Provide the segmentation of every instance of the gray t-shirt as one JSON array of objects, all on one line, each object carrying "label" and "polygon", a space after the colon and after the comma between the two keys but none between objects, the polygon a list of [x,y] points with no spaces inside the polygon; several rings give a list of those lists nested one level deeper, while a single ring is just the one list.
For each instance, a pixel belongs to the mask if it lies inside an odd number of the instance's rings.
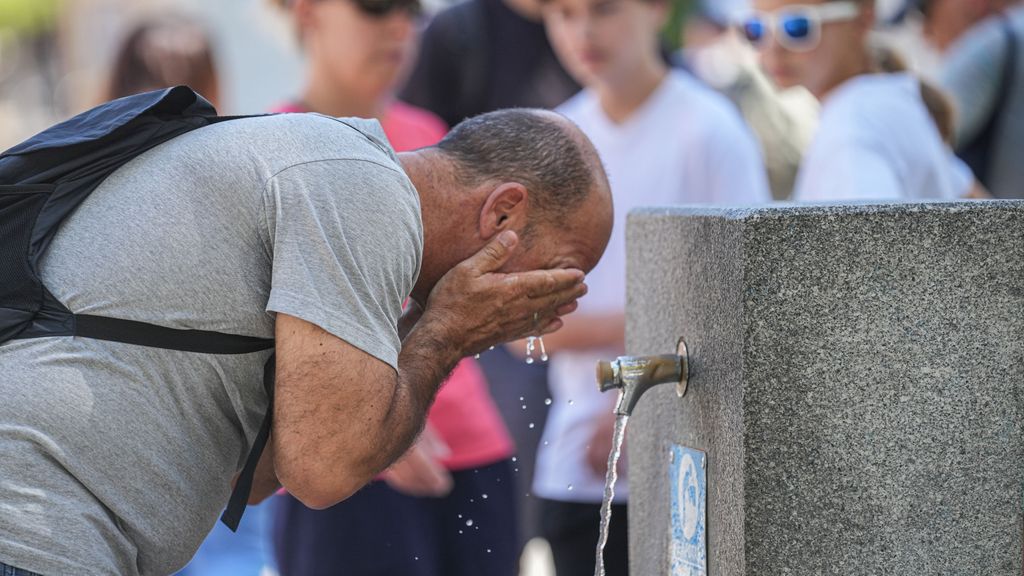
[{"label": "gray t-shirt", "polygon": [[[294,114],[230,121],[190,132],[143,154],[111,175],[61,228],[41,267],[44,283],[71,311],[148,322],[173,328],[205,330],[272,338],[275,311],[306,319],[396,368],[400,345],[396,321],[419,272],[423,247],[419,198],[376,122]],[[262,385],[262,367],[270,352],[231,356],[179,352],[79,338],[60,337],[9,341],[0,350],[0,562],[46,574],[167,574],[186,564],[226,505],[232,477],[240,470],[268,403]]]}]

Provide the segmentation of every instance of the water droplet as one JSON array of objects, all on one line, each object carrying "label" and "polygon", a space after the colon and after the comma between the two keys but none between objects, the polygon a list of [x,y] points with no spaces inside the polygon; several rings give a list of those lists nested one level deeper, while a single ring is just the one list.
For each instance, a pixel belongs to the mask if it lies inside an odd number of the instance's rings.
[{"label": "water droplet", "polygon": [[419,557],[418,556],[414,556],[414,560],[417,561],[419,560]]},{"label": "water droplet", "polygon": [[467,519],[466,522],[466,526],[469,527],[473,526],[474,523],[472,519]]},{"label": "water droplet", "polygon": [[464,533],[463,530],[459,529],[461,530],[458,531],[460,535]]},{"label": "water droplet", "polygon": [[522,407],[523,410],[526,410],[527,409],[527,405],[525,404],[523,404]]},{"label": "water droplet", "polygon": [[489,351],[491,351],[495,350],[495,346],[490,346],[489,349]]},{"label": "water droplet", "polygon": [[482,494],[482,499],[488,499],[488,495],[486,494]]},{"label": "water droplet", "polygon": [[574,488],[575,487],[571,484],[568,484],[567,489],[568,491],[572,491]]},{"label": "water droplet", "polygon": [[541,361],[545,362],[549,361],[549,356],[545,353],[541,355]]},{"label": "water droplet", "polygon": [[528,364],[533,364],[534,362],[534,358],[531,357],[533,356],[528,356],[527,358],[526,356],[525,363]]},{"label": "water droplet", "polygon": [[535,424],[533,423],[529,423],[528,427],[529,429],[533,429],[535,428]]},{"label": "water droplet", "polygon": [[464,517],[460,514],[458,514],[458,518],[461,519]]},{"label": "water droplet", "polygon": [[512,463],[517,462],[517,457],[513,456],[511,459]]},{"label": "water droplet", "polygon": [[522,396],[520,396],[519,399],[521,402],[525,401],[525,398]]},{"label": "water droplet", "polygon": [[545,440],[543,443],[544,446],[548,446],[549,445],[549,441]]},{"label": "water droplet", "polygon": [[568,403],[569,405],[573,405],[574,404],[574,400],[570,399],[569,398]]},{"label": "water droplet", "polygon": [[486,551],[488,554],[492,553],[492,550],[491,549],[487,549]]},{"label": "water droplet", "polygon": [[544,402],[545,405],[549,406],[552,404],[552,400],[551,398],[547,398]]},{"label": "water droplet", "polygon": [[475,501],[474,499],[470,499],[469,501],[470,503],[474,503]]},{"label": "water droplet", "polygon": [[481,355],[479,354],[475,354],[474,357],[477,361],[478,360],[481,358]]}]

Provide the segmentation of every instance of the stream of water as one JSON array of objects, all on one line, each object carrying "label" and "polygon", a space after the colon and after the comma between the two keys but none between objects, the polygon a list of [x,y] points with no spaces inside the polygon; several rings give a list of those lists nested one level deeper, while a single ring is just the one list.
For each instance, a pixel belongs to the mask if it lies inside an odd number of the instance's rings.
[{"label": "stream of water", "polygon": [[612,447],[609,457],[601,512],[600,533],[596,553],[595,576],[605,576],[603,552],[607,542],[611,517],[611,508],[615,486],[618,477],[617,467],[621,454],[621,448],[629,415],[618,415],[616,419]]}]

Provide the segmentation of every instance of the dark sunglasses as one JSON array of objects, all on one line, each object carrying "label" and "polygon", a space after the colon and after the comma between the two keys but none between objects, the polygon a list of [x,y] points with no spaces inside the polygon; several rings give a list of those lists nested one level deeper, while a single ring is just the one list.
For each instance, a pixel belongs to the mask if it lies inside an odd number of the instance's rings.
[{"label": "dark sunglasses", "polygon": [[781,46],[792,51],[809,51],[816,47],[820,40],[822,23],[852,20],[860,14],[860,5],[854,1],[835,1],[817,5],[798,5],[788,6],[773,12],[755,12],[740,21],[740,28],[745,38],[756,47],[762,47],[767,41],[771,34]]},{"label": "dark sunglasses", "polygon": [[396,10],[401,10],[406,12],[412,16],[419,16],[422,12],[422,7],[419,0],[351,0],[362,12],[370,16],[379,17],[383,17],[391,13]]}]

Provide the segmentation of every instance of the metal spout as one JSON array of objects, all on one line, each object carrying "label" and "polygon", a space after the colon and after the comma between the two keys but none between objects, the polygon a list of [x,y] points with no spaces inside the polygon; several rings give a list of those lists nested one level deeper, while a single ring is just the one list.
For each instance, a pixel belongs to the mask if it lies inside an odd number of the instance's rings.
[{"label": "metal spout", "polygon": [[597,366],[597,379],[600,391],[605,392],[615,389],[623,389],[615,410],[616,415],[630,415],[641,397],[648,390],[656,385],[675,382],[677,394],[680,398],[686,394],[689,371],[688,355],[685,342],[680,338],[677,349],[677,354],[654,356],[622,356],[613,361],[600,361]]}]

